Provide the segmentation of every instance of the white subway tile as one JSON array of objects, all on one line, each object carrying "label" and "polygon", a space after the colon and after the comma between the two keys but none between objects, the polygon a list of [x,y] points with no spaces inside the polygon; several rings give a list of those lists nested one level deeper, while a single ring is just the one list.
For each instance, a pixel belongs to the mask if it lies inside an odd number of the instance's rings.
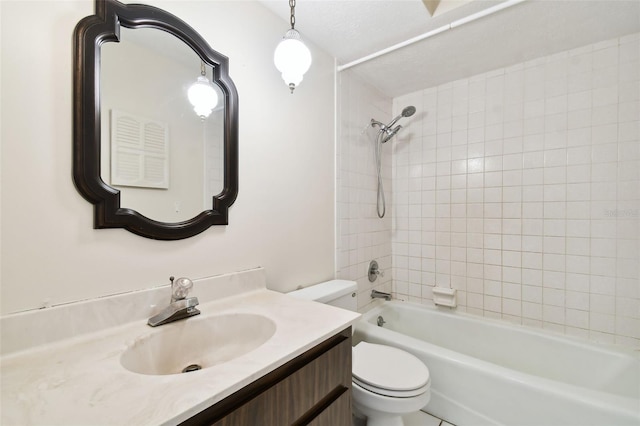
[{"label": "white subway tile", "polygon": [[484,144],[484,156],[490,156],[501,155],[503,152],[503,141],[501,137],[496,139],[492,140],[487,139]]},{"label": "white subway tile", "polygon": [[640,102],[636,101],[621,103],[619,107],[618,114],[618,122],[632,122],[637,121],[640,116]]},{"label": "white subway tile", "polygon": [[562,272],[566,270],[566,257],[564,254],[560,254],[544,253],[543,256],[543,266],[545,270]]},{"label": "white subway tile", "polygon": [[522,236],[518,235],[502,235],[502,249],[506,250],[515,251],[520,251],[522,247]]},{"label": "white subway tile", "polygon": [[[589,147],[591,143],[592,135],[592,129],[588,126],[581,128],[570,128],[567,133],[567,146],[572,147],[581,147],[585,146]],[[589,162],[590,160],[590,150],[589,152]]]},{"label": "white subway tile", "polygon": [[567,115],[567,127],[569,130],[574,129],[580,129],[587,128],[591,127],[592,123],[592,107],[576,110],[570,110]]},{"label": "white subway tile", "polygon": [[523,154],[523,168],[527,169],[534,168],[544,167],[545,159],[545,151],[534,151],[532,152],[527,152]]},{"label": "white subway tile", "polygon": [[527,219],[523,220],[522,227],[522,235],[543,235],[543,227],[544,223],[542,219]]},{"label": "white subway tile", "polygon": [[529,269],[542,269],[543,263],[543,258],[541,252],[522,252],[522,267]]},{"label": "white subway tile", "polygon": [[502,175],[503,179],[503,186],[515,186],[520,187],[523,183],[523,172],[520,168],[515,170],[505,170]]},{"label": "white subway tile", "polygon": [[[522,235],[522,248],[523,252],[532,252],[541,253],[543,246],[543,241],[541,236]],[[511,237],[515,238],[516,236],[504,236],[503,238]],[[522,265],[526,267],[531,267],[526,265]],[[523,253],[523,257],[524,255],[527,253]]]},{"label": "white subway tile", "polygon": [[556,149],[544,151],[544,167],[564,166],[568,165],[567,164],[567,151],[564,147],[559,149]]},{"label": "white subway tile", "polygon": [[[536,168],[534,169],[527,169],[522,171],[522,181],[523,185],[540,185],[544,183],[544,168]],[[590,170],[590,167],[587,167],[587,170]]]},{"label": "white subway tile", "polygon": [[503,304],[502,309],[502,313],[510,315],[514,317],[513,321],[519,322],[519,318],[522,314],[522,304],[520,300],[514,300],[506,298],[502,299]]},{"label": "white subway tile", "polygon": [[546,323],[560,324],[564,324],[565,320],[565,314],[564,307],[556,306],[552,306],[545,304],[543,307],[543,321]]},{"label": "white subway tile", "polygon": [[[483,198],[485,203],[500,203],[502,200],[502,187],[489,187],[485,185]],[[499,208],[501,206],[492,206],[495,208]],[[489,217],[500,217],[495,215]]]},{"label": "white subway tile", "polygon": [[585,72],[578,72],[572,75],[571,76],[568,81],[568,93],[579,92],[589,90],[593,87],[592,79],[593,80],[591,68]]},{"label": "white subway tile", "polygon": [[637,279],[640,274],[639,266],[636,259],[630,259],[618,258],[617,261],[616,273],[618,278],[635,278]]},{"label": "white subway tile", "polygon": [[620,317],[624,317],[640,319],[640,300],[636,298],[634,299],[629,298],[625,297],[621,297],[617,296],[615,301],[616,305],[616,316]]},{"label": "white subway tile", "polygon": [[575,255],[588,256],[590,252],[590,240],[588,237],[584,238],[566,237],[567,255]]},{"label": "white subway tile", "polygon": [[536,303],[542,303],[543,297],[543,288],[539,286],[524,285],[521,287],[522,295],[522,300],[527,302]]},{"label": "white subway tile", "polygon": [[616,319],[616,333],[623,336],[627,336],[632,337],[636,339],[640,339],[640,319],[634,318],[629,318],[617,316]]},{"label": "white subway tile", "polygon": [[544,184],[561,184],[567,182],[567,167],[544,167]]},{"label": "white subway tile", "polygon": [[[542,320],[542,304],[538,303],[523,302],[522,303],[522,316],[525,318],[535,320]],[[534,326],[535,323],[522,321],[524,325]]]},{"label": "white subway tile", "polygon": [[587,201],[591,199],[591,183],[570,183],[566,185],[566,201]]},{"label": "white subway tile", "polygon": [[[522,283],[528,286],[537,287],[542,288],[542,279],[543,274],[541,269],[532,269],[522,268]],[[541,295],[541,289],[540,292]]]},{"label": "white subway tile", "polygon": [[574,309],[566,309],[566,323],[568,326],[575,327],[583,329],[589,329],[589,314],[587,311]]},{"label": "white subway tile", "polygon": [[616,84],[611,86],[594,89],[592,92],[592,108],[600,107],[609,105],[613,105],[618,103],[618,88]]},{"label": "white subway tile", "polygon": [[585,165],[567,166],[566,171],[566,183],[582,183],[591,181],[591,167],[590,163]]},{"label": "white subway tile", "polygon": [[566,290],[566,305],[568,309],[587,311],[589,310],[589,305],[590,297],[588,293]]},{"label": "white subway tile", "polygon": [[616,248],[616,257],[619,259],[638,259],[640,255],[640,242],[636,239],[630,239],[634,236],[628,235],[628,239],[619,238],[615,240]]},{"label": "white subway tile", "polygon": [[501,237],[503,237],[499,234],[484,234],[483,239],[483,246],[484,248],[500,250],[502,247],[502,242]]},{"label": "white subway tile", "polygon": [[618,120],[618,104],[611,104],[592,108],[591,122],[593,126],[615,125]]},{"label": "white subway tile", "polygon": [[592,307],[590,312],[590,316],[589,320],[590,324],[590,329],[594,331],[606,333],[615,333],[615,316],[610,314],[595,312]]},{"label": "white subway tile", "polygon": [[589,293],[590,277],[588,274],[566,273],[565,277],[566,279],[566,290]]},{"label": "white subway tile", "polygon": [[512,267],[504,266],[502,269],[502,278],[503,282],[506,282],[520,284],[522,283],[522,269],[518,267]]},{"label": "white subway tile", "polygon": [[617,64],[614,66],[608,66],[601,68],[596,69],[595,66],[592,75],[592,87],[595,89],[604,87],[608,87],[617,83],[617,77],[619,72],[619,68]]},{"label": "white subway tile", "polygon": [[591,44],[586,46],[580,47],[569,51],[569,55],[567,72],[570,74],[574,74],[588,71],[592,69],[592,54],[593,48]]},{"label": "white subway tile", "polygon": [[502,217],[505,218],[515,218],[515,219],[523,217],[522,212],[522,203],[512,203],[504,202],[502,205]]},{"label": "white subway tile", "polygon": [[567,97],[567,110],[569,111],[582,110],[587,108],[591,108],[592,104],[592,90],[586,90],[581,92],[570,93]]},{"label": "white subway tile", "polygon": [[616,259],[607,257],[591,257],[591,274],[594,275],[613,277],[616,275]]}]

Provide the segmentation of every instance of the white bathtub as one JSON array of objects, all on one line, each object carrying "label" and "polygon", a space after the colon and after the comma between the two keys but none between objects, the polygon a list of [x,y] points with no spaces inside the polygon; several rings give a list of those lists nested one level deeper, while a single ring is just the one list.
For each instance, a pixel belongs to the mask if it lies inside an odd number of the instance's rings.
[{"label": "white bathtub", "polygon": [[[443,311],[411,303],[393,301],[367,312],[355,326],[354,344],[360,341],[385,344],[401,348],[417,356],[428,366],[431,376],[431,400],[424,410],[459,426],[473,425],[542,426],[569,425],[584,426],[588,425],[605,426],[640,425],[640,352],[587,343],[547,332],[455,312]],[[382,316],[386,322],[381,328],[376,323],[378,316]]]}]

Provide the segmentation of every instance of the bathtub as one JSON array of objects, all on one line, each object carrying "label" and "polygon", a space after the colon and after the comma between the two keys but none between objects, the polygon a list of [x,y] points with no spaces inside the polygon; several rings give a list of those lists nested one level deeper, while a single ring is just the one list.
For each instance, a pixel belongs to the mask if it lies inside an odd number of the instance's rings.
[{"label": "bathtub", "polygon": [[[640,353],[636,351],[589,343],[547,332],[465,314],[442,310],[411,303],[392,301],[383,304],[366,313],[355,325],[354,344],[361,341],[391,345],[405,350],[417,356],[428,366],[431,376],[431,400],[423,410],[459,426],[473,425],[544,426],[564,425],[605,426],[640,425]],[[380,327],[376,323],[380,315],[386,322]]]}]

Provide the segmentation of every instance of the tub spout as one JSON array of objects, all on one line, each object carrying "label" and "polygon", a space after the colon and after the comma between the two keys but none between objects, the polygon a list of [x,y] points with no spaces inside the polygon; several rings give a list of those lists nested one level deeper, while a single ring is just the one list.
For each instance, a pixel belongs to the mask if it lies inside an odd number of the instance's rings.
[{"label": "tub spout", "polygon": [[372,290],[371,294],[371,298],[382,298],[388,301],[392,300],[391,299],[391,294],[375,290]]}]

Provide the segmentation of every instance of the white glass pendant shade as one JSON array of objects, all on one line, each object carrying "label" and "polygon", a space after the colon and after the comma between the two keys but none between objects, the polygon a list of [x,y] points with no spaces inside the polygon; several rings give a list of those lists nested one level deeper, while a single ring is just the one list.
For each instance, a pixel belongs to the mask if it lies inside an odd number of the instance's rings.
[{"label": "white glass pendant shade", "polygon": [[196,82],[192,84],[188,91],[188,98],[198,116],[203,119],[207,118],[211,113],[213,109],[217,106],[218,100],[218,95],[208,79],[204,76],[199,76]]},{"label": "white glass pendant shade", "polygon": [[292,93],[296,86],[300,84],[303,79],[303,75],[310,68],[312,60],[310,51],[300,39],[299,33],[294,29],[288,30],[283,39],[278,45],[274,53],[274,62],[276,67],[281,73],[283,80],[290,88]]}]

